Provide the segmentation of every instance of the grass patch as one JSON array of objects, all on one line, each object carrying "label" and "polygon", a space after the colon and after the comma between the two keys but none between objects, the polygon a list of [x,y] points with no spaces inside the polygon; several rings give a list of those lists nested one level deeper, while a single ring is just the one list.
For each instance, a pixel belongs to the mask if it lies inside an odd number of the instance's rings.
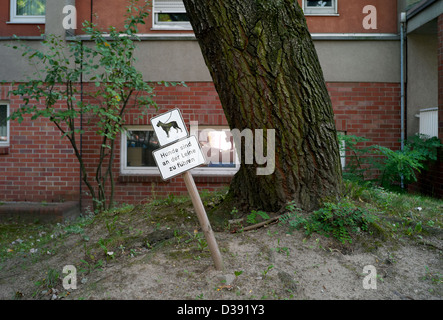
[{"label": "grass patch", "polygon": [[355,182],[345,181],[347,191],[346,196],[360,206],[374,211],[380,219],[378,225],[385,228],[385,231],[389,231],[393,234],[398,236],[407,235],[409,236],[422,235],[430,233],[441,233],[443,225],[443,200],[404,192],[400,192],[390,191],[380,187],[363,184],[359,184]]},{"label": "grass patch", "polygon": [[[107,263],[111,263],[122,257],[134,257],[145,251],[155,249],[172,238],[171,243],[178,243],[181,238],[184,245],[192,247],[193,256],[209,253],[204,238],[199,234],[193,234],[194,230],[199,229],[199,223],[193,207],[191,199],[187,196],[175,196],[171,194],[163,199],[152,199],[149,203],[138,205],[132,205],[124,204],[117,208],[81,217],[75,220],[62,223],[29,223],[9,222],[0,224],[0,271],[8,260],[18,257],[23,261],[22,268],[43,261],[49,257],[59,254],[67,255],[69,250],[76,256],[76,260],[72,262],[82,271],[86,273],[99,269]],[[217,205],[226,193],[226,188],[216,192],[203,191],[200,196],[207,210]]]},{"label": "grass patch", "polygon": [[40,253],[39,250],[51,241],[59,228],[56,224],[40,224],[28,223],[28,224],[13,222],[0,224],[0,262],[2,262],[9,258],[19,255],[23,256],[27,256]]},{"label": "grass patch", "polygon": [[291,202],[287,207],[288,212],[280,221],[288,224],[290,231],[297,229],[303,229],[308,236],[314,233],[334,238],[343,244],[352,243],[354,238],[364,234],[371,236],[376,236],[384,241],[388,238],[398,238],[404,236],[417,237],[419,238],[431,233],[441,234],[443,223],[443,200],[401,192],[389,191],[380,187],[375,187],[368,183],[358,183],[345,180],[345,193],[343,198],[337,203],[326,202],[319,210],[309,213],[304,212]]}]

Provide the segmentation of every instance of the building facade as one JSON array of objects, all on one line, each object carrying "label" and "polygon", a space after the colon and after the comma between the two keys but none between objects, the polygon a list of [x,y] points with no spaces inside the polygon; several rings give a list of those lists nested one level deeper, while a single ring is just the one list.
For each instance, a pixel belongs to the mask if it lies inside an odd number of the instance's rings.
[{"label": "building facade", "polygon": [[[154,196],[164,196],[170,193],[185,193],[186,189],[183,179],[178,177],[165,182],[161,178],[152,160],[151,151],[156,148],[156,141],[149,123],[150,117],[176,107],[180,108],[186,123],[197,122],[199,131],[195,132],[211,160],[206,166],[192,170],[198,188],[212,190],[228,184],[238,168],[233,141],[217,94],[186,15],[182,0],[152,0],[153,8],[145,26],[140,29],[140,42],[137,49],[138,67],[146,80],[156,85],[156,101],[160,107],[158,113],[154,110],[141,120],[132,112],[126,117],[127,133],[117,138],[117,151],[114,171],[116,182],[115,201],[122,203],[143,202]],[[26,119],[20,124],[4,119],[22,103],[19,97],[8,95],[14,81],[19,82],[35,72],[24,59],[16,57],[18,52],[7,46],[15,43],[14,34],[31,46],[41,47],[42,33],[60,35],[68,40],[81,39],[87,44],[89,40],[81,30],[81,21],[91,20],[105,30],[111,25],[121,28],[127,2],[119,0],[2,0],[0,4],[0,80],[5,81],[0,86],[0,201],[39,201],[56,202],[88,198],[81,183],[79,165],[67,141],[61,139],[57,129],[43,120]],[[406,0],[334,0],[318,1],[298,0],[304,10],[323,70],[333,105],[337,129],[344,133],[370,138],[369,144],[378,144],[395,149],[400,149],[402,100],[400,22],[401,13],[406,10]],[[86,132],[83,138],[82,151],[91,172],[98,158],[97,147],[98,141]],[[75,6],[77,14],[77,29],[66,31],[61,24],[66,16],[62,9],[67,5]],[[188,86],[167,87],[155,84],[159,81],[184,81]],[[408,116],[404,130],[409,134],[418,130]],[[441,93],[441,82],[439,88],[430,89]],[[441,36],[438,43],[441,48]]]}]

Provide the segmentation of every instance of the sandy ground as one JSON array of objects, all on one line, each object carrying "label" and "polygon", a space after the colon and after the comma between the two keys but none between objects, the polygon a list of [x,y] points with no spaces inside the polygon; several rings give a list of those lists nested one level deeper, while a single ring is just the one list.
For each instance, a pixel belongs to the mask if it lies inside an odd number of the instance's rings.
[{"label": "sandy ground", "polygon": [[[56,254],[34,259],[31,254],[11,259],[1,265],[0,274],[0,299],[153,299],[166,300],[185,299],[224,300],[277,299],[315,300],[334,299],[394,299],[398,300],[419,299],[442,300],[442,239],[434,236],[427,239],[428,245],[408,238],[380,243],[371,239],[361,239],[352,245],[344,246],[329,238],[315,235],[307,238],[301,230],[288,234],[286,225],[275,224],[253,231],[239,233],[217,232],[216,237],[223,257],[225,268],[222,272],[215,270],[208,248],[202,248],[202,236],[190,233],[172,234],[147,246],[136,242],[127,247],[121,246],[113,252],[114,259],[102,259],[102,266],[78,262],[85,257],[85,250],[81,249],[81,235],[75,234],[65,237]],[[77,288],[66,290],[62,287],[63,269],[67,265],[74,265],[77,269]],[[59,270],[60,275],[53,290],[43,285],[49,269]],[[372,249],[368,250],[368,240]],[[371,271],[366,270],[368,265]]]}]

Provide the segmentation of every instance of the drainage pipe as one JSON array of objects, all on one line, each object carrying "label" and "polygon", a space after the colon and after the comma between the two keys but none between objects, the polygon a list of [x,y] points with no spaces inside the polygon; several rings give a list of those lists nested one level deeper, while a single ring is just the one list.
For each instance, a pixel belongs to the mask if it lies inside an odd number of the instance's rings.
[{"label": "drainage pipe", "polygon": [[[84,89],[83,68],[83,52],[84,54],[83,40],[80,40],[81,48],[81,59],[80,64],[81,62],[80,69],[81,67],[80,78],[80,99],[82,107],[82,109],[80,113],[80,156],[82,159],[83,153],[83,103],[84,95],[83,97]],[[80,211],[82,214],[82,200],[83,192],[82,188],[83,182],[82,176],[83,178],[83,172],[81,164],[80,165],[79,190],[80,195],[79,199],[80,207]]]},{"label": "drainage pipe", "polygon": [[[401,22],[400,27],[401,49],[401,150],[404,151],[405,135],[405,47],[405,37],[406,17],[406,13],[402,11],[400,20]],[[404,178],[402,174],[401,179],[401,188],[404,189]]]}]

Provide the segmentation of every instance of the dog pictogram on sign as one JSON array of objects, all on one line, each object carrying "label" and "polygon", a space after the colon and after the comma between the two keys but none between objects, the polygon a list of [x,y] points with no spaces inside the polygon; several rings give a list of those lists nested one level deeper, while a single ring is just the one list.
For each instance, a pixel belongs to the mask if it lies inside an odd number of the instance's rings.
[{"label": "dog pictogram on sign", "polygon": [[153,127],[155,133],[158,139],[160,146],[165,146],[169,144],[173,143],[181,139],[188,137],[188,132],[182,116],[180,110],[176,108],[170,111],[157,116],[151,119],[151,123]]}]

